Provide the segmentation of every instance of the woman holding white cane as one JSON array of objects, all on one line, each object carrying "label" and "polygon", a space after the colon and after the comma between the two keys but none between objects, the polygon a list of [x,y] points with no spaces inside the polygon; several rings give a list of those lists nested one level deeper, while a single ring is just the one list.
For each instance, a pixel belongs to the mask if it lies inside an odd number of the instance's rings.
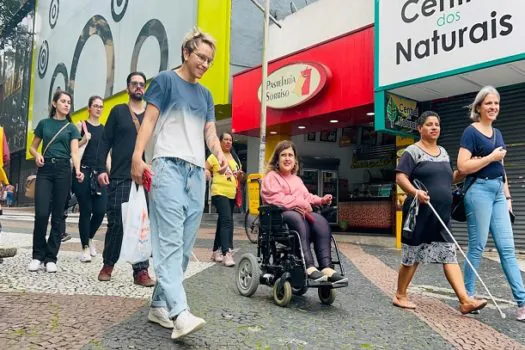
[{"label": "woman holding white cane", "polygon": [[[520,270],[515,255],[513,231],[511,226],[512,206],[512,200],[503,163],[506,152],[503,137],[500,131],[492,126],[499,114],[500,108],[500,95],[494,87],[486,86],[479,91],[471,107],[470,114],[473,123],[465,129],[460,141],[460,148],[457,161],[458,167],[463,173],[468,175],[467,180],[471,184],[466,192],[464,200],[468,229],[469,242],[467,255],[474,268],[478,269],[481,257],[487,242],[489,230],[491,232],[498,252],[503,270],[511,288],[513,296],[518,306],[516,320],[525,321],[525,291]],[[469,295],[475,295],[476,279],[474,272],[470,266],[465,265],[465,286]]]},{"label": "woman holding white cane", "polygon": [[[415,273],[419,263],[442,263],[445,275],[460,301],[459,311],[463,314],[482,309],[487,304],[487,300],[479,300],[468,296],[464,286],[462,274],[456,258],[456,248],[437,218],[427,204],[432,197],[432,204],[444,222],[449,226],[452,202],[451,185],[460,179],[460,173],[452,171],[449,157],[445,149],[437,145],[437,141],[440,135],[440,119],[437,113],[428,111],[421,114],[417,122],[420,140],[407,148],[402,156],[396,169],[396,182],[408,195],[403,208],[404,223],[402,241],[402,263],[400,267],[396,293],[393,299],[393,305],[403,308],[415,309],[416,305],[408,300],[407,289]],[[412,183],[417,179],[426,186],[428,192],[417,189]]]}]

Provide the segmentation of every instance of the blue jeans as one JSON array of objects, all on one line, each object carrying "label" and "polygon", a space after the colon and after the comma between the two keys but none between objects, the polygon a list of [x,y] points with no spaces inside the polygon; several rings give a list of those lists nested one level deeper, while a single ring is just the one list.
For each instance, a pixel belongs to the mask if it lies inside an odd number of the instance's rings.
[{"label": "blue jeans", "polygon": [[183,286],[184,273],[188,265],[203,213],[205,192],[205,182],[204,169],[177,158],[156,158],[153,162],[153,177],[150,198],[150,222],[152,237],[152,243],[153,263],[157,279],[152,298],[151,307],[166,307],[171,318],[173,318],[188,308],[186,296]]},{"label": "blue jeans", "polygon": [[[494,179],[476,179],[475,183],[468,189],[464,199],[468,228],[468,237],[469,243],[467,256],[477,271],[487,242],[489,230],[491,232],[498,252],[503,270],[511,288],[513,296],[519,307],[525,305],[525,291],[520,270],[516,260],[513,233],[506,199],[503,191],[504,183],[502,177]],[[465,285],[468,295],[475,296],[476,277],[469,265],[465,261],[464,270]]]}]

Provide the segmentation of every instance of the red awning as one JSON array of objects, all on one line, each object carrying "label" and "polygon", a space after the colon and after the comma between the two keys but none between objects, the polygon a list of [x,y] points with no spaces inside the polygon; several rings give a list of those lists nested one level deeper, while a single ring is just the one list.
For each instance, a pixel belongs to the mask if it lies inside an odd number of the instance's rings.
[{"label": "red awning", "polygon": [[[374,39],[373,26],[369,26],[344,35],[271,62],[269,66],[269,75],[283,67],[300,62],[310,62],[326,67],[330,75],[325,85],[318,94],[305,102],[294,107],[283,109],[268,108],[267,117],[267,128],[282,126],[292,127],[291,134],[304,133],[306,130],[297,130],[292,126],[308,124],[312,125],[326,122],[335,116],[340,120],[339,126],[371,121],[372,117],[367,117],[365,113],[373,110],[372,106],[374,101],[373,88],[374,54],[373,56]],[[260,102],[258,98],[258,90],[261,83],[261,66],[239,73],[233,77],[232,118],[232,132],[258,136],[260,120]]]}]

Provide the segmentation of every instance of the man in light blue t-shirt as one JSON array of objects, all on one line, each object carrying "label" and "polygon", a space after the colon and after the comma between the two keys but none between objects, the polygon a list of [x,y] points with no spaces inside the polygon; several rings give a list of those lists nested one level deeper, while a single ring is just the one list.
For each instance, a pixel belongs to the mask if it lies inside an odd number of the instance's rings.
[{"label": "man in light blue t-shirt", "polygon": [[205,33],[195,30],[185,37],[181,50],[182,65],[174,70],[161,72],[151,83],[144,97],[147,103],[144,119],[138,135],[132,161],[132,177],[136,183],[141,184],[144,171],[150,168],[141,157],[152,135],[153,153],[152,171],[153,177],[150,196],[150,219],[152,238],[153,262],[157,280],[148,317],[150,321],[157,323],[166,328],[173,328],[172,339],[176,339],[203,328],[205,320],[190,313],[182,283],[199,227],[204,207],[205,177],[204,172],[205,156],[204,141],[219,161],[222,171],[226,170],[227,164],[216,133],[214,105],[211,93],[198,82],[208,69],[213,60],[215,51],[214,39]]}]

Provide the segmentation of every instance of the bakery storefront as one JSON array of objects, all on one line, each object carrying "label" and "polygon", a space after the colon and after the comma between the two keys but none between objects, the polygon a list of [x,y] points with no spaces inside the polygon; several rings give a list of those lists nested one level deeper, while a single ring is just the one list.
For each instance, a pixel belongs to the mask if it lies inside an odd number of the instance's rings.
[{"label": "bakery storefront", "polygon": [[[492,85],[501,93],[500,112],[495,126],[501,130],[508,150],[505,160],[505,165],[513,200],[513,209],[516,215],[514,230],[515,242],[518,249],[525,250],[525,145],[522,128],[525,123],[523,104],[525,100],[525,39],[525,2],[512,0],[488,1],[404,1],[376,0],[375,97],[375,129],[379,132],[386,132],[401,136],[416,137],[415,122],[419,112],[430,109],[438,112],[441,118],[441,130],[440,145],[446,148],[455,167],[461,133],[471,122],[468,117],[468,107],[473,101],[476,94],[483,86]],[[453,232],[460,243],[467,244],[467,232],[465,223],[453,222]],[[400,152],[411,141],[409,137],[398,147]],[[412,106],[407,110],[416,109],[414,113],[405,113],[407,104]],[[395,103],[403,98],[404,104]]]},{"label": "bakery storefront", "polygon": [[[338,224],[340,230],[380,232],[392,232],[395,215],[393,200],[395,153],[395,136],[374,131],[373,51],[374,41],[374,28],[370,25],[272,61],[269,65],[266,99],[268,105],[266,159],[268,159],[276,144],[283,139],[292,139],[297,146],[301,164],[300,175],[310,191],[322,195],[329,193],[334,196],[334,203],[338,208],[338,214],[329,220],[334,224]],[[260,119],[261,67],[256,67],[233,76],[232,115],[232,132],[259,138]],[[248,166],[248,172],[257,172],[258,142],[253,147],[248,146],[248,163],[252,160],[253,167]]]}]

